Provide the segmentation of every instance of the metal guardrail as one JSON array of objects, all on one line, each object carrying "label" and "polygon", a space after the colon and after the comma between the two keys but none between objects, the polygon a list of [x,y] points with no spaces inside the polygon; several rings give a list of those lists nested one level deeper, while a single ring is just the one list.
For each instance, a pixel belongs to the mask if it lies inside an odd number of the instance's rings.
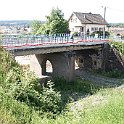
[{"label": "metal guardrail", "polygon": [[107,41],[107,39],[103,39],[102,37],[97,38],[93,37],[86,37],[85,35],[85,39],[83,36],[73,36],[73,37],[69,34],[57,34],[53,35],[48,35],[50,36],[46,35],[23,35],[25,36],[17,35],[3,35],[0,41],[1,45],[6,48],[7,47],[12,47],[27,46],[25,45],[29,46],[29,45],[31,46],[49,44],[49,45],[52,44],[60,44],[71,43],[86,42],[94,42]]}]

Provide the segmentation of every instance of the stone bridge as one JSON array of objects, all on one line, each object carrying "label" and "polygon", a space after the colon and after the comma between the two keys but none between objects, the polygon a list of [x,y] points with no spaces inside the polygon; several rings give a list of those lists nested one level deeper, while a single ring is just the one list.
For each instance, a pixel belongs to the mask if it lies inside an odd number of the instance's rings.
[{"label": "stone bridge", "polygon": [[37,42],[39,43],[34,42],[29,44],[29,43],[19,45],[18,46],[16,42],[14,42],[14,45],[9,45],[8,46],[9,42],[6,47],[5,43],[3,46],[15,56],[21,56],[30,55],[30,67],[31,71],[35,72],[35,74],[39,77],[42,75],[48,75],[47,71],[46,70],[46,64],[47,60],[49,60],[52,66],[53,71],[51,74],[52,77],[62,77],[66,79],[67,81],[71,81],[75,79],[75,63],[77,63],[78,67],[81,68],[89,70],[107,70],[106,64],[107,66],[108,62],[108,56],[109,46],[107,41],[105,40],[95,40],[97,39],[91,40],[81,40],[77,39],[79,40],[70,41],[54,42],[49,43],[49,42],[43,44],[43,42],[41,43]]}]

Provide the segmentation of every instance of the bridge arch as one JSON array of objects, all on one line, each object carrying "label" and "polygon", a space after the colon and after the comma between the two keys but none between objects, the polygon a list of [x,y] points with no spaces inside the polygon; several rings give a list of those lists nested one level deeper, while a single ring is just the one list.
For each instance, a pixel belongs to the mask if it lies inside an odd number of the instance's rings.
[{"label": "bridge arch", "polygon": [[52,76],[53,70],[53,64],[52,60],[42,56],[42,60],[40,64],[41,66],[41,71],[42,69],[41,74],[43,75]]},{"label": "bridge arch", "polygon": [[53,64],[51,60],[46,58],[44,60],[43,58],[41,65],[42,71],[42,75],[45,75],[52,76],[53,70]]},{"label": "bridge arch", "polygon": [[[35,68],[35,71],[41,74],[41,76],[45,75],[54,77],[62,77],[69,81],[73,80],[74,78],[74,74],[75,60],[74,62],[75,58],[75,54],[72,52],[61,52],[63,53],[59,53],[45,54],[40,54],[36,55],[36,58],[38,62],[37,65],[41,70],[39,72],[38,68],[37,69],[37,71]],[[36,63],[35,64],[36,66]]]},{"label": "bridge arch", "polygon": [[46,63],[46,72],[49,76],[50,75],[53,73],[53,67],[51,62],[49,61],[51,60],[47,60]]}]

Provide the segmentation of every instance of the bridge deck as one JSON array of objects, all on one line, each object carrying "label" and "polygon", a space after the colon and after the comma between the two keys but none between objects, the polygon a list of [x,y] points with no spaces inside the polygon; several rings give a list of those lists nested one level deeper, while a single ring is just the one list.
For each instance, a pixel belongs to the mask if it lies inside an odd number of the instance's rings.
[{"label": "bridge deck", "polygon": [[21,55],[38,54],[43,54],[47,53],[60,52],[77,50],[84,49],[99,48],[105,43],[109,41],[105,39],[103,39],[97,38],[99,39],[94,38],[90,38],[82,39],[82,37],[74,37],[74,39],[69,39],[68,35],[64,35],[66,36],[56,37],[48,37],[43,36],[27,37],[16,37],[18,36],[10,37],[3,37],[0,41],[2,46],[6,49],[10,51],[13,51],[15,55]]},{"label": "bridge deck", "polygon": [[49,53],[62,52],[73,51],[77,50],[90,49],[98,49],[103,47],[103,44],[106,42],[102,42],[98,43],[100,42],[96,42],[90,43],[92,42],[85,42],[87,43],[81,42],[83,43],[73,44],[74,43],[66,44],[60,44],[46,45],[30,46],[26,47],[28,46],[19,47],[7,48],[7,50],[12,51],[15,56],[31,55],[36,54],[45,54]]}]

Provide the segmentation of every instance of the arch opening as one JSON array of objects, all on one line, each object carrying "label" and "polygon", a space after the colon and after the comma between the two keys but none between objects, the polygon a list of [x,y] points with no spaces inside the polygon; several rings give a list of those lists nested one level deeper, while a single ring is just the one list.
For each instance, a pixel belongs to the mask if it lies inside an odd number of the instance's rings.
[{"label": "arch opening", "polygon": [[75,63],[75,70],[81,68],[85,67],[84,66],[84,58],[82,56],[78,56],[77,58],[76,56]]},{"label": "arch opening", "polygon": [[53,67],[50,61],[48,59],[46,62],[46,75],[47,75],[51,76],[53,72]]}]

